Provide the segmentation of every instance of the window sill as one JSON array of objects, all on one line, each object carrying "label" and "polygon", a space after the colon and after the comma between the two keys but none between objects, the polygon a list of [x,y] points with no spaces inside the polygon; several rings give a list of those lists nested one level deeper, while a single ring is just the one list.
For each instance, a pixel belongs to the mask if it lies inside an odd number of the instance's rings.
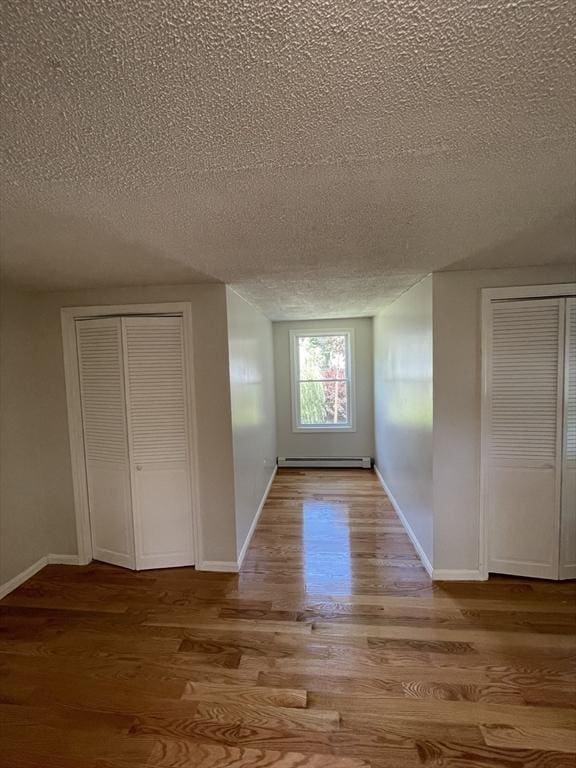
[{"label": "window sill", "polygon": [[356,427],[349,425],[344,426],[312,426],[308,427],[304,426],[293,426],[292,431],[294,433],[351,433],[356,432]]}]

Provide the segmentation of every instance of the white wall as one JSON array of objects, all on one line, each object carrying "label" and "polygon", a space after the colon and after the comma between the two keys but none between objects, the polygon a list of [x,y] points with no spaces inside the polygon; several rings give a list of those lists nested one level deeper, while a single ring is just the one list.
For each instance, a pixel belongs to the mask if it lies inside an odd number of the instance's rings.
[{"label": "white wall", "polygon": [[[277,429],[277,447],[279,456],[305,456],[309,457],[328,456],[373,456],[374,450],[372,326],[372,318],[355,318],[351,319],[273,322],[276,393]],[[337,433],[298,433],[292,431],[290,365],[290,333],[292,329],[303,330],[340,330],[353,329],[355,337],[356,396],[357,406],[356,431]]]},{"label": "white wall", "polygon": [[227,289],[228,337],[232,422],[235,489],[237,556],[240,555],[276,465],[276,423],[274,381],[272,323],[231,289]]},{"label": "white wall", "polygon": [[0,585],[4,584],[31,566],[48,553],[48,534],[45,513],[46,508],[41,466],[38,436],[41,426],[38,421],[39,407],[42,397],[41,380],[36,367],[35,344],[35,302],[32,294],[3,287],[1,296],[0,335]]},{"label": "white wall", "polygon": [[487,287],[530,285],[568,282],[576,279],[576,267],[559,267],[443,272],[433,274],[434,367],[434,569],[476,571],[479,567],[481,383],[481,289]]},{"label": "white wall", "polygon": [[433,560],[433,501],[432,436],[433,424],[432,401],[433,386],[432,375],[432,277],[430,276],[408,291],[374,318],[374,395],[376,464],[386,483],[429,561]]},{"label": "white wall", "polygon": [[234,562],[236,558],[236,537],[234,507],[234,483],[227,336],[225,286],[215,284],[196,284],[183,286],[93,289],[82,291],[37,294],[38,310],[38,358],[35,372],[42,384],[41,414],[37,432],[42,458],[43,485],[48,513],[49,551],[61,554],[75,554],[77,550],[62,348],[60,307],[71,306],[190,301],[192,308],[194,363],[194,385],[197,408],[198,453],[197,460],[201,519],[203,560]]}]

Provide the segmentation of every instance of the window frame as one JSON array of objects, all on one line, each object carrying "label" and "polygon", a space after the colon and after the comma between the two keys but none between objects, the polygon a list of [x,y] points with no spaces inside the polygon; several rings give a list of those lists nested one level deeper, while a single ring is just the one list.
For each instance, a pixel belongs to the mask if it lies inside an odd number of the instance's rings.
[{"label": "window frame", "polygon": [[[292,433],[348,433],[356,431],[356,381],[355,358],[355,337],[353,328],[319,329],[310,329],[302,328],[290,330],[290,369],[291,393]],[[304,337],[313,337],[315,336],[345,336],[347,351],[347,376],[345,380],[348,385],[348,422],[344,424],[328,424],[308,425],[300,423],[300,382],[299,348],[298,339]],[[333,378],[325,381],[335,381]]]}]

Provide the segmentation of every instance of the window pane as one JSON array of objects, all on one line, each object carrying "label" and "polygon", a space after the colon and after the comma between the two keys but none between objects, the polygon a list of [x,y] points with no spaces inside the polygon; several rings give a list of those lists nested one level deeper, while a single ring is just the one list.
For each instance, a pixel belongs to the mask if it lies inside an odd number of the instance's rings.
[{"label": "window pane", "polygon": [[346,382],[303,382],[299,383],[300,391],[300,425],[345,425],[349,423],[348,400],[348,386]]},{"label": "window pane", "polygon": [[299,371],[301,380],[328,379],[347,379],[347,352],[346,345],[347,337],[343,335],[331,335],[329,336],[306,336],[298,337]]}]

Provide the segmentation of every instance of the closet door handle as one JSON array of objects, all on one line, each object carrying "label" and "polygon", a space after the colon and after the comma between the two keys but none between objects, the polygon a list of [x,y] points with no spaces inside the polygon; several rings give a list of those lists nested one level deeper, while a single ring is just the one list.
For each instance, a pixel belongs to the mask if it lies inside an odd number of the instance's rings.
[{"label": "closet door handle", "polygon": [[136,465],[136,469],[137,471],[141,471],[143,469],[142,465]]}]

